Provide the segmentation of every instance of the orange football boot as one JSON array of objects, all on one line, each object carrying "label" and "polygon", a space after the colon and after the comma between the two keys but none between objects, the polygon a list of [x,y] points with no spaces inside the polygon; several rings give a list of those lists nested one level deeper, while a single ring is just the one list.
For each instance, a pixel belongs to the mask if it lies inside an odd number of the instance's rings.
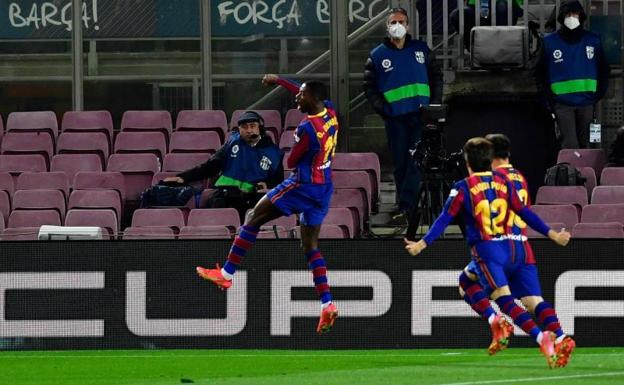
[{"label": "orange football boot", "polygon": [[543,331],[542,338],[540,345],[540,350],[546,358],[549,368],[553,368],[555,366],[557,359],[557,354],[555,348],[555,340],[556,338],[553,332],[547,331]]},{"label": "orange football boot", "polygon": [[497,314],[494,319],[491,325],[490,325],[492,333],[492,341],[488,349],[488,354],[493,355],[502,350],[506,349],[509,344],[509,339],[513,334],[513,325],[509,323],[505,317],[501,314]]},{"label": "orange football boot", "polygon": [[338,315],[337,307],[332,303],[324,309],[322,309],[320,319],[317,328],[317,334],[323,334],[329,332],[333,326],[334,322]]},{"label": "orange football boot", "polygon": [[217,263],[215,269],[209,269],[198,266],[196,268],[197,273],[200,277],[213,283],[222,290],[227,289],[232,286],[232,280],[228,280],[224,278],[221,272],[221,267]]}]

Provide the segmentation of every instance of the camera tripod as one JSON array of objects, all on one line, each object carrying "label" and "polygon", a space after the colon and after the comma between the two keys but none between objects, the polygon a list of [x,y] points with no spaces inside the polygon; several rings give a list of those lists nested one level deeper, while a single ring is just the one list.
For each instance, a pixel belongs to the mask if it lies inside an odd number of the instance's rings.
[{"label": "camera tripod", "polygon": [[427,224],[432,225],[434,221],[441,212],[444,206],[446,194],[450,191],[453,183],[453,178],[449,173],[438,170],[433,171],[423,170],[423,174],[417,197],[417,203],[415,207],[409,214],[406,234],[406,238],[413,241],[417,232],[421,225]]}]

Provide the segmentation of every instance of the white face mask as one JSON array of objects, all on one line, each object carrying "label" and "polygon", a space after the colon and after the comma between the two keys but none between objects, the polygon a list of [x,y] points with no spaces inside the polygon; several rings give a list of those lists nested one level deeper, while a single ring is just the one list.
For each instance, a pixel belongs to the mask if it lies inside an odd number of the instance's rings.
[{"label": "white face mask", "polygon": [[574,16],[569,16],[564,18],[564,25],[571,30],[572,30],[580,26],[580,22],[578,18]]},{"label": "white face mask", "polygon": [[407,30],[402,24],[398,23],[394,24],[390,24],[388,28],[388,32],[391,38],[397,39],[401,39],[406,35],[407,31]]}]

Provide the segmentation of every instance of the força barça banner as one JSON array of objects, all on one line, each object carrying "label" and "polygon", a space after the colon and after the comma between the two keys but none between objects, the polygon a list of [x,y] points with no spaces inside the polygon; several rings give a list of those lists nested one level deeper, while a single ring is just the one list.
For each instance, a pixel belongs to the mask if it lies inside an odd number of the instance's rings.
[{"label": "for\u00e7a bar\u00e7a banner", "polygon": [[[297,349],[358,348],[487,347],[490,338],[487,324],[475,316],[457,294],[457,279],[460,269],[468,262],[467,249],[462,241],[441,241],[426,250],[422,256],[412,258],[406,254],[400,240],[326,240],[321,245],[328,264],[330,284],[340,315],[332,332],[321,337],[314,334],[320,307],[297,240],[260,240],[248,255],[230,290],[224,292],[197,277],[193,269],[199,264],[210,266],[221,262],[231,243],[224,241],[100,241],[2,242],[0,261],[0,349],[161,348],[272,348]],[[624,242],[620,240],[574,240],[567,248],[560,248],[546,241],[534,242],[545,299],[554,303],[565,331],[574,335],[580,346],[623,346],[624,339]],[[533,342],[517,329],[511,346],[532,346]]]},{"label": "for\u00e7a bar\u00e7a banner", "polygon": [[[198,38],[200,34],[200,20],[199,0],[83,0],[81,19],[85,38],[173,38],[177,37]],[[329,36],[330,0],[210,0],[212,36],[219,37],[247,36],[260,34],[266,36]],[[0,3],[0,39],[71,39],[71,13],[72,0],[9,0]],[[377,0],[348,0],[349,21],[352,28],[358,27],[377,15],[387,7],[387,1]]]}]

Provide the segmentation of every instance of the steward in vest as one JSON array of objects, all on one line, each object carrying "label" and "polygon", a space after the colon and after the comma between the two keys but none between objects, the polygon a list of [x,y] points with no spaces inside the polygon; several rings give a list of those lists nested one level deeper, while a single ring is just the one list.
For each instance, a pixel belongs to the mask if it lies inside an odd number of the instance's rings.
[{"label": "steward in vest", "polygon": [[536,65],[535,74],[539,95],[550,111],[554,113],[561,141],[562,148],[587,148],[589,134],[589,125],[595,116],[595,105],[605,94],[608,88],[609,68],[603,49],[600,36],[582,28],[587,15],[579,2],[567,0],[561,3],[557,19],[561,26],[559,30],[544,37],[541,54]]},{"label": "steward in vest", "polygon": [[416,142],[420,140],[422,126],[419,117],[418,112],[421,105],[436,104],[441,102],[443,82],[442,72],[427,44],[419,40],[413,40],[407,32],[408,24],[407,11],[401,8],[390,9],[387,20],[388,39],[372,50],[365,66],[363,87],[367,98],[373,108],[384,120],[388,142],[394,165],[394,178],[397,191],[398,210],[395,220],[401,224],[405,223],[405,215],[415,207],[420,180],[420,171],[415,166],[408,151],[414,148]]},{"label": "steward in vest", "polygon": [[175,181],[181,183],[188,183],[218,176],[214,186],[218,191],[209,199],[208,207],[235,207],[243,219],[247,209],[252,208],[262,195],[257,193],[257,190],[271,188],[279,184],[283,179],[282,152],[265,133],[264,122],[260,115],[252,111],[247,111],[241,115],[238,121],[238,127],[230,136],[226,143],[207,161],[193,168],[180,173],[175,177],[166,178],[165,181]]}]

